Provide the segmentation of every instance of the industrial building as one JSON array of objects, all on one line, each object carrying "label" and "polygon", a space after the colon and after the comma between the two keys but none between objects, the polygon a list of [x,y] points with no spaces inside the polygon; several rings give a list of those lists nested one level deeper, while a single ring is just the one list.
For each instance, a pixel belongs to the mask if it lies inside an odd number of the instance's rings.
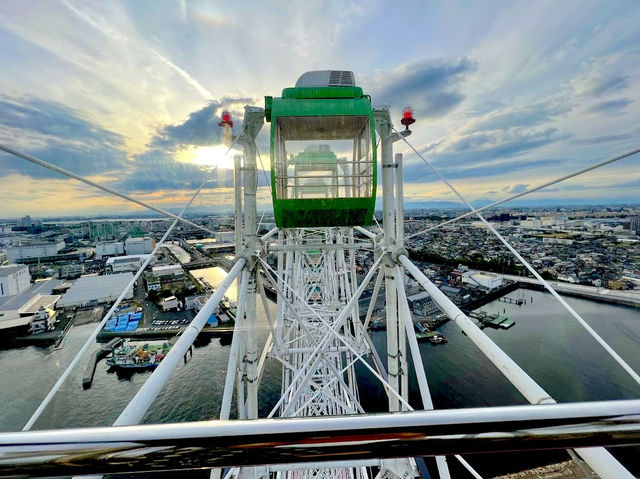
[{"label": "industrial building", "polygon": [[125,240],[125,249],[127,255],[139,255],[148,254],[152,252],[155,247],[156,243],[154,239],[150,237],[138,237],[134,238],[129,238]]},{"label": "industrial building", "polygon": [[503,278],[493,273],[480,272],[474,271],[466,271],[462,273],[462,283],[465,283],[481,287],[489,291],[502,286]]},{"label": "industrial building", "polygon": [[[133,277],[131,272],[99,276],[85,276],[78,279],[74,284],[62,297],[57,304],[57,308],[65,308],[82,307],[111,302],[115,301],[118,297],[125,289]],[[133,286],[127,292],[124,299],[131,299],[133,296]]]},{"label": "industrial building", "polygon": [[105,257],[120,256],[124,255],[124,242],[101,242],[96,244],[95,253],[97,259],[101,259]]},{"label": "industrial building", "polygon": [[7,248],[6,256],[9,263],[15,263],[30,262],[27,260],[56,256],[60,250],[64,248],[65,244],[62,240],[57,242],[39,242],[16,246]]},{"label": "industrial building", "polygon": [[3,266],[0,266],[0,297],[17,295],[29,288],[31,280],[28,267],[24,265],[7,265]]},{"label": "industrial building", "polygon": [[71,278],[76,278],[84,274],[84,265],[80,263],[68,263],[70,264],[65,264],[60,267],[58,271],[58,277],[62,279]]},{"label": "industrial building", "polygon": [[423,291],[409,296],[408,295],[407,300],[411,309],[415,314],[419,315],[426,316],[440,312],[439,308],[433,301],[430,295],[427,292]]},{"label": "industrial building", "polygon": [[223,243],[234,242],[235,240],[235,232],[233,231],[218,231],[220,232],[215,232],[214,236],[216,243]]},{"label": "industrial building", "polygon": [[55,324],[56,314],[54,310],[56,303],[62,296],[56,295],[37,294],[20,306],[21,302],[10,303],[10,306],[16,309],[4,309],[0,310],[0,330],[2,334],[13,335],[18,335],[35,334],[51,330]]},{"label": "industrial building", "polygon": [[184,270],[183,270],[181,265],[175,264],[165,265],[156,266],[152,268],[152,274],[157,277],[160,278],[167,276],[180,276],[184,274]]},{"label": "industrial building", "polygon": [[137,271],[147,258],[149,256],[145,254],[138,255],[132,255],[112,257],[107,260],[105,264],[105,272],[112,273],[133,272]]}]

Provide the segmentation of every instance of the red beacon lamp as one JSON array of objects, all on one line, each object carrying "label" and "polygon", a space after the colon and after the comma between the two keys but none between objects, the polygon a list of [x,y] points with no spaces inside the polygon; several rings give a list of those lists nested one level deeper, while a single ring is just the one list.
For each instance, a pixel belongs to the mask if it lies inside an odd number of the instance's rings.
[{"label": "red beacon lamp", "polygon": [[403,109],[401,122],[405,127],[405,131],[408,131],[411,124],[415,123],[415,120],[413,114],[413,108],[408,106]]},{"label": "red beacon lamp", "polygon": [[224,127],[226,125],[230,126],[228,127],[233,127],[233,123],[230,112],[227,110],[223,110],[221,118],[221,120],[218,124],[220,127]]}]

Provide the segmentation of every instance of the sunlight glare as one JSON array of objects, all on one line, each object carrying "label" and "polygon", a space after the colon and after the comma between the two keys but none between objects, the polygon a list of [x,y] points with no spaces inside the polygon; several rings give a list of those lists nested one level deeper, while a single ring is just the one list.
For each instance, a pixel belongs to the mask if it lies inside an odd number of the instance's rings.
[{"label": "sunlight glare", "polygon": [[239,151],[232,149],[226,154],[228,147],[224,145],[218,145],[214,146],[207,146],[198,148],[193,151],[193,155],[190,160],[190,162],[197,165],[210,166],[217,166],[221,169],[233,169],[234,165],[234,155],[239,154]]}]

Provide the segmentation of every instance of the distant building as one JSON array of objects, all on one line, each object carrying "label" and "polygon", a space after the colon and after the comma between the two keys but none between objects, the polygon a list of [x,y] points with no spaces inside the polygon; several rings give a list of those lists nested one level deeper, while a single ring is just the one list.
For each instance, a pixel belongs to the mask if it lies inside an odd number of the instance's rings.
[{"label": "distant building", "polygon": [[68,263],[70,264],[65,264],[60,267],[58,271],[58,277],[62,279],[72,278],[76,278],[81,276],[84,272],[84,265],[80,263]]},{"label": "distant building", "polygon": [[206,244],[202,246],[201,250],[206,254],[212,254],[230,252],[235,252],[235,243],[212,243],[210,244]]},{"label": "distant building", "polygon": [[134,238],[127,238],[125,241],[125,249],[127,255],[137,255],[148,254],[152,252],[155,247],[156,243],[154,239],[150,237],[138,237]]},{"label": "distant building", "polygon": [[542,240],[544,244],[554,244],[571,245],[573,244],[574,240],[569,238],[551,237],[543,237]]},{"label": "distant building", "polygon": [[124,242],[101,242],[97,244],[95,249],[96,259],[101,259],[105,257],[118,256],[124,255]]},{"label": "distant building", "polygon": [[503,278],[493,273],[481,272],[467,269],[469,268],[463,265],[459,265],[458,268],[449,274],[450,281],[462,284],[467,284],[482,288],[490,291],[503,285]]},{"label": "distant building", "polygon": [[4,310],[0,310],[0,332],[4,335],[20,335],[35,334],[53,329],[55,322],[55,313],[54,309],[56,302],[60,299],[60,295],[47,295],[37,294],[31,298],[18,309]]},{"label": "distant building", "polygon": [[175,264],[169,265],[162,265],[153,267],[152,270],[153,275],[160,278],[167,276],[180,276],[184,274],[184,270],[183,270],[181,265]]},{"label": "distant building", "polygon": [[4,266],[0,266],[0,297],[17,295],[29,288],[31,280],[29,272],[28,266],[24,265],[6,265]]},{"label": "distant building", "polygon": [[162,288],[160,280],[157,276],[147,275],[145,278],[147,292],[152,291],[160,291]]},{"label": "distant building", "polygon": [[45,309],[41,307],[32,317],[31,324],[29,332],[32,334],[37,334],[53,330],[55,326],[56,320],[56,314],[53,310],[49,309]]},{"label": "distant building", "polygon": [[463,292],[460,288],[448,286],[443,286],[439,288],[443,293],[451,299],[454,303],[459,304],[463,301]]},{"label": "distant building", "polygon": [[524,227],[528,227],[535,228],[539,227],[543,224],[542,223],[539,219],[533,218],[528,218],[528,219],[520,221],[520,226]]},{"label": "distant building", "polygon": [[544,226],[550,226],[561,225],[568,221],[568,217],[565,215],[556,215],[552,216],[542,216],[540,219],[543,227]]},{"label": "distant building", "polygon": [[438,307],[434,302],[431,297],[427,292],[423,291],[406,297],[410,307],[413,312],[418,315],[427,316],[436,313],[440,311]]},{"label": "distant building", "polygon": [[32,223],[31,218],[29,215],[24,215],[18,222],[18,226],[25,228],[27,228],[31,227]]},{"label": "distant building", "polygon": [[178,309],[179,307],[179,303],[178,299],[174,296],[170,296],[168,297],[163,299],[162,303],[162,307],[163,311],[167,311],[173,309]]},{"label": "distant building", "polygon": [[144,262],[149,255],[142,254],[140,255],[132,255],[112,257],[107,260],[105,264],[105,269],[107,273],[113,273],[111,274],[126,272],[136,272]]},{"label": "distant building", "polygon": [[7,249],[7,260],[11,263],[21,263],[29,260],[46,257],[56,256],[60,250],[64,248],[65,245],[63,241],[57,242],[40,242],[16,246],[11,247]]},{"label": "distant building", "polygon": [[630,222],[630,230],[638,235],[640,235],[640,216],[634,216],[636,217],[631,217]]},{"label": "distant building", "polygon": [[215,232],[214,236],[216,243],[220,243],[233,242],[235,241],[235,232],[233,231],[218,231],[220,232]]}]

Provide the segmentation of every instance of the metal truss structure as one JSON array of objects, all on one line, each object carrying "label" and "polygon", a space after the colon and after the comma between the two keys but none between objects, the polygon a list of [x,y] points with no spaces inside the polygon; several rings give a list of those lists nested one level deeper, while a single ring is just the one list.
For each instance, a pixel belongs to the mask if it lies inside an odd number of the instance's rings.
[{"label": "metal truss structure", "polygon": [[[74,430],[67,441],[51,432],[0,433],[0,474],[7,475],[23,468],[32,474],[45,476],[64,471],[85,473],[93,465],[98,472],[128,472],[209,466],[213,478],[224,476],[246,478],[410,479],[419,475],[420,455],[435,455],[440,479],[451,477],[445,455],[457,458],[473,477],[481,477],[458,453],[492,450],[523,448],[519,440],[541,438],[535,447],[572,448],[602,479],[632,479],[631,475],[602,445],[638,443],[640,432],[638,401],[623,402],[621,418],[604,414],[615,404],[560,405],[450,301],[408,258],[404,246],[402,155],[393,156],[393,143],[406,138],[391,125],[388,107],[374,109],[375,128],[380,140],[384,227],[376,233],[360,227],[273,229],[261,237],[257,237],[257,176],[255,139],[263,125],[264,110],[246,106],[242,132],[235,141],[243,146],[243,156],[235,161],[236,262],[229,274],[109,430]],[[429,293],[436,304],[489,359],[533,406],[470,411],[431,411],[433,404],[404,288],[406,274],[411,276]],[[238,306],[218,424],[137,426],[215,309],[233,280],[238,282]],[[368,416],[360,401],[355,364],[359,362],[379,380],[388,397],[388,411],[395,414]],[[282,365],[282,389],[280,398],[268,415],[269,421],[258,420],[260,380],[269,357]],[[379,357],[366,330],[383,285],[386,314],[386,361]],[[93,334],[24,429],[30,429],[81,355],[96,338]],[[258,349],[257,301],[262,303],[270,333],[262,350]],[[409,369],[414,368],[422,405],[409,405]],[[367,313],[360,311],[359,299],[376,276]],[[268,302],[266,288],[278,296],[274,315]],[[234,394],[238,421],[229,421]],[[123,297],[119,298],[94,333],[99,331]],[[174,222],[181,221],[187,205]],[[362,259],[371,264],[367,270]]]}]

